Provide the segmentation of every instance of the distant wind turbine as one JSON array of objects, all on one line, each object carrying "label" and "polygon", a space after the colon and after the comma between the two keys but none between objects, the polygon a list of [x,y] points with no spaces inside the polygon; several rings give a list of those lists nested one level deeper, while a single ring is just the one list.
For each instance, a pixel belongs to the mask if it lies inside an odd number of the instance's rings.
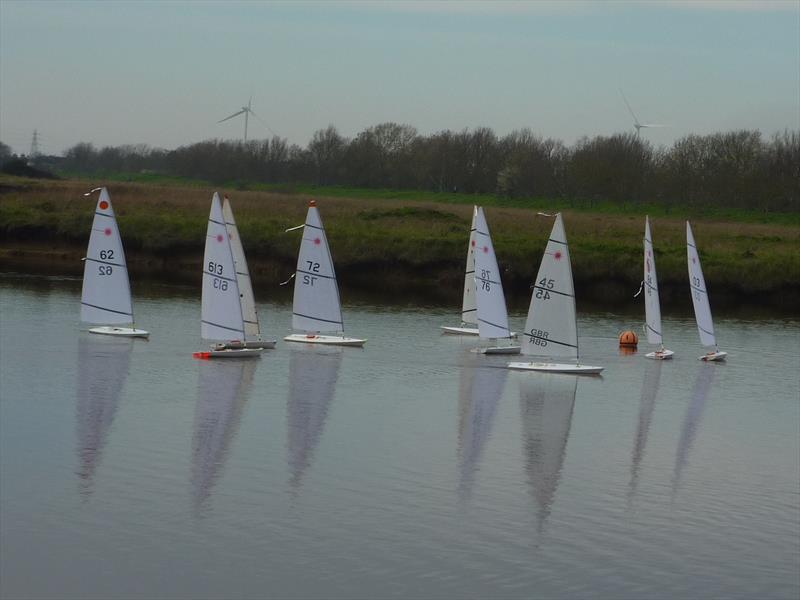
[{"label": "distant wind turbine", "polygon": [[619,90],[621,95],[630,113],[634,120],[634,127],[636,131],[636,135],[638,139],[640,133],[641,128],[652,128],[667,127],[667,125],[650,123],[640,123],[638,119],[627,100],[621,88]]},{"label": "distant wind turbine", "polygon": [[244,114],[245,118],[244,123],[244,136],[243,140],[245,144],[247,142],[248,120],[249,115],[253,114],[252,115],[262,121],[267,128],[272,131],[269,127],[251,108],[252,96],[251,96],[248,102],[248,106],[243,106],[240,110],[225,118],[217,122],[221,123],[228,120],[238,116]]}]

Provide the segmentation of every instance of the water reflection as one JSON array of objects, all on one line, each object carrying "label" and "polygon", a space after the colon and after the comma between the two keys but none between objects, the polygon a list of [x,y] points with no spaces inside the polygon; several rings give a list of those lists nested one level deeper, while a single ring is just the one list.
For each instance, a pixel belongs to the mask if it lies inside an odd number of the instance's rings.
[{"label": "water reflection", "polygon": [[76,448],[78,456],[78,473],[81,494],[87,496],[93,492],[94,476],[101,459],[119,402],[120,394],[128,374],[132,348],[134,341],[129,338],[121,338],[83,334],[78,339],[78,383],[76,409]]},{"label": "water reflection", "polygon": [[702,363],[699,367],[690,402],[687,408],[676,453],[676,458],[672,480],[672,499],[676,496],[682,472],[688,462],[690,452],[699,429],[706,404],[707,396],[715,375],[715,370],[720,367],[714,364]]},{"label": "water reflection", "polygon": [[631,500],[635,494],[638,481],[640,465],[643,458],[653,413],[660,380],[663,361],[656,360],[647,362],[641,393],[638,423],[632,455],[631,470],[628,499]]},{"label": "water reflection", "polygon": [[508,371],[503,368],[480,367],[472,364],[462,367],[459,394],[459,415],[458,448],[460,472],[459,492],[463,500],[469,498],[474,482],[475,474],[485,446],[490,434],[498,402],[503,392]]},{"label": "water reflection", "polygon": [[194,420],[194,430],[192,444],[192,465],[191,482],[196,510],[207,502],[216,481],[220,476],[232,442],[238,431],[244,406],[249,395],[258,361],[237,359],[221,360],[199,361],[198,389]]},{"label": "water reflection", "polygon": [[342,348],[302,348],[291,350],[289,373],[289,395],[287,409],[287,448],[290,477],[290,487],[294,493],[299,491],[304,473],[312,462],[314,451],[320,441],[331,402],[334,396],[342,357]]},{"label": "water reflection", "polygon": [[560,478],[571,424],[577,386],[577,377],[570,375],[546,374],[538,374],[520,379],[520,402],[525,468],[532,494],[538,505],[538,526],[541,531],[547,518],[550,513]]}]

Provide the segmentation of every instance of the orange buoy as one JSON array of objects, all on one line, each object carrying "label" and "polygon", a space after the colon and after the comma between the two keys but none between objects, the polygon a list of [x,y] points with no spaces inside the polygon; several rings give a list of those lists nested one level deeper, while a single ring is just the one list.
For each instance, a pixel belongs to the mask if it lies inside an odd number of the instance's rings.
[{"label": "orange buoy", "polygon": [[629,348],[636,348],[638,344],[638,337],[634,331],[629,330],[622,332],[619,336],[619,343],[620,347]]}]

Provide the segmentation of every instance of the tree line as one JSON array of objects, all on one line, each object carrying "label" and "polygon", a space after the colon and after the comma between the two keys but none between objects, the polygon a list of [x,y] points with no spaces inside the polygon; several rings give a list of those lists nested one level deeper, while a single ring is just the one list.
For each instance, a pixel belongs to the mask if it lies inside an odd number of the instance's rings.
[{"label": "tree line", "polygon": [[67,150],[59,168],[64,172],[86,174],[149,172],[205,180],[218,184],[236,182],[293,183],[489,194],[510,198],[551,198],[571,202],[655,203],[671,206],[702,204],[712,207],[757,209],[771,211],[798,211],[800,207],[800,131],[785,131],[766,138],[758,131],[746,130],[682,137],[670,147],[657,147],[632,132],[582,138],[570,146],[557,139],[544,138],[525,128],[500,137],[487,127],[422,135],[412,126],[386,122],[367,128],[351,139],[341,135],[333,125],[315,132],[305,148],[289,143],[282,137],[244,142],[214,139],[167,150],[138,145],[96,148],[90,143],[79,143]]}]

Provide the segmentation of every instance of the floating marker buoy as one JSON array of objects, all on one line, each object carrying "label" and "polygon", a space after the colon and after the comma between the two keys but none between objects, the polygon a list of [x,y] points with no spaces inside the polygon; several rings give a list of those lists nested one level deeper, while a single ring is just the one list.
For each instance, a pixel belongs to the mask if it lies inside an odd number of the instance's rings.
[{"label": "floating marker buoy", "polygon": [[619,336],[619,346],[626,348],[636,348],[638,344],[638,337],[634,331],[629,330],[622,332]]}]

